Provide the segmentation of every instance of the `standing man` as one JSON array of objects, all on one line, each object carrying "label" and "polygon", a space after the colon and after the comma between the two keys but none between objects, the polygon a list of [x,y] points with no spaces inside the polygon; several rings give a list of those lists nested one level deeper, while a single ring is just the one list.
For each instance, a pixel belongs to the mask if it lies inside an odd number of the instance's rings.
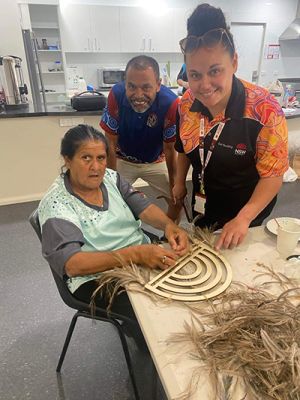
[{"label": "standing man", "polygon": [[[171,90],[161,84],[161,80],[159,76],[159,66],[156,60],[148,56],[140,55],[131,59],[126,66],[125,75],[125,81],[114,85],[109,94],[107,105],[104,111],[100,125],[105,132],[109,142],[109,154],[107,166],[118,171],[129,183],[133,184],[138,178],[142,178],[159,194],[171,199],[176,169],[177,154],[174,148],[174,144],[176,136],[176,114],[178,103],[178,98]],[[167,215],[174,220],[178,219],[180,212],[180,206],[174,204],[170,201]]]}]

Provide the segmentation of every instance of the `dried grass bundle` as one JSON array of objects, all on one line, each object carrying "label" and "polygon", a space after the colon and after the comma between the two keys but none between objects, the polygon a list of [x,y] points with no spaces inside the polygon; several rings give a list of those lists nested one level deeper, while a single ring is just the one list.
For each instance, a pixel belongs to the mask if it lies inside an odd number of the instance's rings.
[{"label": "dried grass bundle", "polygon": [[213,229],[207,228],[208,227],[201,228],[194,225],[191,226],[191,231],[189,234],[190,239],[194,244],[197,243],[202,242],[213,248],[214,247],[214,243],[215,237],[213,233]]},{"label": "dried grass bundle", "polygon": [[95,305],[95,299],[97,295],[105,296],[108,300],[108,304],[107,311],[110,312],[115,296],[116,296],[124,291],[130,285],[135,284],[133,289],[137,292],[144,292],[143,286],[149,281],[150,277],[150,270],[140,267],[132,263],[129,265],[125,265],[122,260],[117,257],[119,260],[122,266],[121,268],[115,268],[111,270],[104,271],[101,276],[98,280],[98,285],[97,289],[93,292],[90,303],[91,307],[92,313],[94,313]]},{"label": "dried grass bundle", "polygon": [[[300,305],[295,299],[299,299],[300,289],[293,281],[281,274],[277,274],[270,268],[265,266],[261,274],[272,277],[272,283],[283,285],[284,289],[280,295],[276,296],[259,288],[254,289],[241,284],[236,285],[228,292],[224,293],[218,302],[206,302],[206,308],[202,307],[192,306],[194,317],[190,325],[186,324],[185,328],[186,332],[175,335],[171,338],[171,342],[192,343],[191,357],[196,358],[208,370],[216,388],[216,399],[230,399],[231,386],[236,377],[242,379],[249,394],[256,399],[296,400],[300,398]],[[192,382],[182,399],[188,399],[196,387]],[[201,374],[200,370],[195,372],[195,376]],[[198,382],[194,375],[193,381]]]}]

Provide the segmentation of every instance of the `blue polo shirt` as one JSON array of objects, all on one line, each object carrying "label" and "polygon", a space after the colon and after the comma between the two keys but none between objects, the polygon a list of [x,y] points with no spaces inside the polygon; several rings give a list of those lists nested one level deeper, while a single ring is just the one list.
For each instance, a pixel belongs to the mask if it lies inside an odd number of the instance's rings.
[{"label": "blue polo shirt", "polygon": [[176,135],[176,114],[178,102],[177,96],[169,89],[162,85],[151,107],[143,113],[138,113],[134,111],[126,97],[125,82],[121,82],[113,86],[109,94],[107,105],[103,112],[102,119],[100,123],[101,128],[106,132],[118,135],[118,139],[117,156],[128,161],[138,163],[149,163],[158,162],[164,160],[163,149],[163,142],[168,142],[175,141]]}]

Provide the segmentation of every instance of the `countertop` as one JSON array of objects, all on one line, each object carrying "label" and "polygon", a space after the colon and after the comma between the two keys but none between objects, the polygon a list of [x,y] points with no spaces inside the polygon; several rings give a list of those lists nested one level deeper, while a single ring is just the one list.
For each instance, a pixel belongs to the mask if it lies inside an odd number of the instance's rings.
[{"label": "countertop", "polygon": [[6,110],[3,112],[0,111],[0,118],[11,118],[28,117],[51,116],[68,116],[72,115],[72,116],[101,115],[102,111],[101,110],[91,111],[78,111],[74,110],[71,106],[63,105],[47,105],[47,111],[42,110],[40,111],[35,111],[32,105],[29,105],[29,107],[20,109],[16,109]]},{"label": "countertop", "polygon": [[[65,105],[47,105],[47,111],[35,111],[31,104],[28,108],[8,110],[2,112],[0,111],[0,118],[12,118],[27,117],[50,116],[68,116],[72,115],[73,116],[98,115],[102,115],[102,110],[90,111],[78,111],[74,110],[71,106]],[[286,119],[300,118],[300,108],[297,108],[293,111],[289,112],[285,112],[286,116]]]},{"label": "countertop", "polygon": [[[300,108],[296,108],[294,109],[283,109],[285,114],[286,119],[299,118],[300,116]],[[289,111],[290,110],[292,111]]]}]

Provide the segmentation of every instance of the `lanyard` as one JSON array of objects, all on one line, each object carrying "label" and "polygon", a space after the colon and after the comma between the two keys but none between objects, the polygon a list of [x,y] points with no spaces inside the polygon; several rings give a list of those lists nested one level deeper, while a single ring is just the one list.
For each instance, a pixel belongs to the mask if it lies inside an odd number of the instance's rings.
[{"label": "lanyard", "polygon": [[210,147],[207,153],[206,159],[204,161],[204,147],[205,129],[204,118],[200,118],[199,139],[199,150],[200,158],[202,166],[201,177],[201,187],[203,192],[204,180],[204,172],[210,160],[213,151],[218,140],[225,125],[225,123],[224,122],[220,122],[217,129],[211,142]]}]

